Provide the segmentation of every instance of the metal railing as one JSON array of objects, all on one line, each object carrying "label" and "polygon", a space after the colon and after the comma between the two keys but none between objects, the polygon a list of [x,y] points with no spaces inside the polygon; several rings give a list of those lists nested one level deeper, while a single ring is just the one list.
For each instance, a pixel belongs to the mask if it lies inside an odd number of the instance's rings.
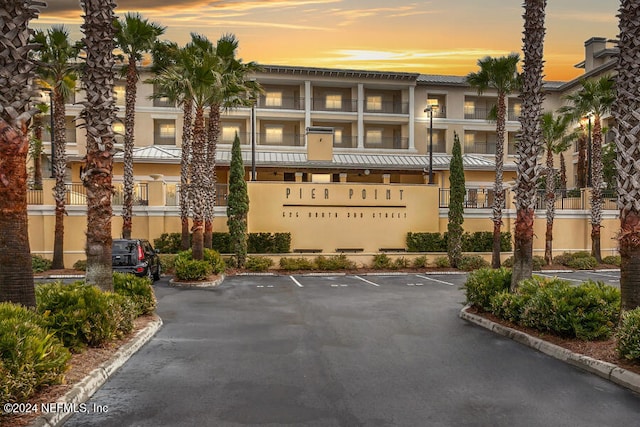
[{"label": "metal railing", "polygon": [[353,99],[343,99],[340,101],[333,102],[323,97],[321,98],[312,98],[312,111],[325,111],[348,112],[357,112],[357,100]]},{"label": "metal railing", "polygon": [[464,118],[466,119],[487,120],[491,111],[491,109],[479,107],[475,107],[473,108],[465,108],[464,114]]},{"label": "metal railing", "polygon": [[374,103],[368,104],[365,99],[364,112],[369,113],[396,114],[408,114],[409,110],[409,102],[384,101],[376,104]]},{"label": "metal railing", "polygon": [[[582,210],[586,209],[584,197],[580,196],[574,196],[570,197],[570,193],[565,190],[558,190],[555,194],[555,201],[554,205],[555,209],[563,210],[567,209],[574,210]],[[545,210],[547,206],[546,195],[546,190],[538,190],[536,197],[536,201],[535,210]]]},{"label": "metal railing", "polygon": [[[149,206],[148,189],[148,183],[135,183],[133,190],[133,205],[138,206]],[[118,184],[114,186],[114,192],[112,198],[112,205],[117,206],[122,206],[124,203],[124,184]]]},{"label": "metal railing", "polygon": [[43,203],[43,190],[39,189],[28,189],[27,192],[27,204],[30,205],[42,205]]},{"label": "metal railing", "polygon": [[[176,184],[167,186],[166,204],[168,206],[180,206],[181,188],[181,184]],[[227,206],[228,190],[228,184],[215,184],[215,201],[214,206]]]},{"label": "metal railing", "polygon": [[364,145],[365,148],[376,149],[408,149],[408,137],[383,137],[380,139],[371,139],[365,138]]},{"label": "metal railing", "polygon": [[[481,209],[492,208],[494,201],[494,191],[491,189],[487,189],[467,188],[463,204],[464,208],[474,208]],[[440,189],[439,196],[439,208],[448,208],[450,203],[450,188]],[[505,206],[503,202],[503,209]]]},{"label": "metal railing", "polygon": [[283,97],[276,99],[270,99],[263,95],[258,99],[257,107],[264,109],[276,109],[299,110],[303,110],[305,107],[305,101],[304,97]]},{"label": "metal railing", "polygon": [[66,193],[65,198],[65,205],[86,205],[87,203],[86,189],[82,183],[66,183],[65,186]]}]

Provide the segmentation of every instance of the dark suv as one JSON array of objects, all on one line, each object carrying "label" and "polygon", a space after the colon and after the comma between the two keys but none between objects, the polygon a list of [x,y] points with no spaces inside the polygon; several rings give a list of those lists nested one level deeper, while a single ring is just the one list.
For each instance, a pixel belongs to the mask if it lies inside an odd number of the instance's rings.
[{"label": "dark suv", "polygon": [[149,277],[152,281],[159,280],[161,275],[161,268],[159,256],[148,241],[143,239],[114,239],[112,245],[112,267],[115,272],[134,274],[141,277]]}]

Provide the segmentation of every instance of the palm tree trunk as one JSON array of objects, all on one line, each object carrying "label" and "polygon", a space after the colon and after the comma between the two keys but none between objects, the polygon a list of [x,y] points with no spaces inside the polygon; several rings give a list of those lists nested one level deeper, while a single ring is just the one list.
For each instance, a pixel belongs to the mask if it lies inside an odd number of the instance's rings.
[{"label": "palm tree trunk", "polygon": [[81,114],[87,133],[87,151],[83,175],[83,181],[87,195],[87,236],[86,251],[87,259],[86,282],[106,291],[113,291],[112,261],[111,257],[112,249],[112,203],[113,135],[112,126],[115,115],[115,109],[113,93],[114,77],[113,43],[115,32],[113,24],[115,17],[114,10],[116,6],[114,0],[80,0],[84,11],[83,37],[86,53],[86,60],[83,72],[83,82],[87,99],[83,104],[84,108]]},{"label": "palm tree trunk", "polygon": [[602,132],[600,116],[596,115],[594,119],[594,125],[592,153],[592,181],[593,183],[591,195],[591,221],[592,229],[591,233],[592,245],[592,255],[597,259],[598,263],[602,263],[601,250],[601,229],[603,202],[602,192],[603,176],[602,153]]},{"label": "palm tree trunk", "polygon": [[564,153],[560,153],[560,181],[561,185],[562,197],[566,197],[567,181],[567,176],[566,161],[564,155]]},{"label": "palm tree trunk", "polygon": [[552,249],[553,231],[553,227],[555,212],[555,176],[553,171],[554,169],[553,152],[548,147],[547,151],[546,168],[547,171],[546,176],[546,221],[545,246],[545,253],[544,257],[547,265],[551,265],[553,261]]},{"label": "palm tree trunk", "polygon": [[66,215],[66,210],[65,206],[66,198],[66,146],[65,99],[58,87],[54,87],[52,93],[54,101],[54,122],[55,160],[54,169],[55,185],[54,189],[55,211],[54,241],[52,269],[64,269],[64,219]]},{"label": "palm tree trunk", "polygon": [[33,120],[34,134],[35,143],[37,146],[35,150],[33,150],[34,174],[34,189],[41,190],[43,185],[42,162],[42,151],[43,129],[43,116],[44,115],[40,114],[35,115]]},{"label": "palm tree trunk", "polygon": [[190,164],[191,152],[193,101],[189,98],[184,100],[183,109],[183,130],[181,156],[181,173],[180,196],[181,237],[181,250],[188,250],[190,246],[189,215],[189,179],[191,175],[191,162]]},{"label": "palm tree trunk", "polygon": [[217,178],[216,171],[215,159],[220,130],[220,104],[215,104],[210,107],[209,116],[209,126],[207,132],[208,136],[207,159],[207,168],[208,188],[206,196],[207,200],[205,219],[205,224],[204,245],[208,248],[212,248],[213,238],[212,239],[214,212],[215,206]]},{"label": "palm tree trunk", "polygon": [[205,165],[206,157],[206,135],[204,127],[204,114],[203,107],[199,105],[196,108],[194,127],[193,156],[192,166],[193,170],[193,180],[190,186],[190,192],[193,221],[192,232],[193,236],[192,243],[192,253],[193,259],[202,260],[204,256],[204,224],[206,205],[206,169]]},{"label": "palm tree trunk", "polygon": [[497,132],[496,144],[496,151],[495,155],[496,171],[494,186],[493,221],[494,225],[493,234],[492,268],[500,268],[501,263],[500,259],[501,245],[502,208],[504,204],[505,193],[503,187],[504,144],[506,111],[505,94],[501,91],[498,96],[496,134]]},{"label": "palm tree trunk", "polygon": [[132,231],[133,190],[134,186],[133,157],[135,119],[135,106],[137,95],[137,86],[138,76],[136,68],[136,62],[134,57],[130,56],[127,71],[126,86],[125,125],[124,148],[123,156],[124,170],[123,178],[124,184],[123,188],[124,195],[122,216],[123,218],[122,233],[122,237],[130,240]]},{"label": "palm tree trunk", "polygon": [[587,187],[587,137],[584,129],[584,125],[581,125],[581,132],[577,142],[578,148],[578,155],[577,168],[576,172],[577,178],[576,186],[581,189]]},{"label": "palm tree trunk", "polygon": [[618,15],[619,19],[620,34],[618,46],[620,51],[618,57],[616,81],[617,99],[612,106],[612,113],[616,123],[614,130],[616,134],[616,168],[618,172],[618,205],[620,209],[621,230],[619,236],[619,243],[622,262],[620,283],[621,289],[621,310],[631,310],[640,306],[640,203],[640,186],[639,171],[635,166],[640,159],[640,117],[636,114],[640,109],[640,86],[637,80],[638,63],[640,56],[640,7],[636,0],[622,0]]},{"label": "palm tree trunk", "polygon": [[546,0],[525,0],[523,49],[524,53],[522,100],[522,112],[520,118],[522,132],[517,154],[518,158],[516,184],[516,198],[515,202],[516,214],[514,237],[514,261],[512,276],[511,288],[516,290],[520,281],[531,277],[533,265],[533,238],[534,212],[536,193],[537,165],[537,157],[542,140],[541,135],[541,126],[542,104],[544,96],[542,89],[543,51]]},{"label": "palm tree trunk", "polygon": [[27,194],[27,173],[26,162],[29,145],[27,129],[24,124],[21,129],[16,129],[0,117],[0,156],[3,160],[2,169],[0,177],[0,228],[2,235],[0,242],[0,301],[8,301],[27,306],[35,307],[36,303],[28,235]]}]

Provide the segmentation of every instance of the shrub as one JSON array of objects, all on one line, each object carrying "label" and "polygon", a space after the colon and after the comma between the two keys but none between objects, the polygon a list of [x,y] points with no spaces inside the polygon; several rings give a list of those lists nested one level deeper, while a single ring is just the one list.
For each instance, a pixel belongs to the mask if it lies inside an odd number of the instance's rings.
[{"label": "shrub", "polygon": [[228,254],[232,252],[231,248],[230,237],[230,233],[220,232],[212,232],[212,248],[220,253]]},{"label": "shrub", "polygon": [[345,254],[341,254],[337,255],[334,255],[327,258],[327,257],[321,255],[316,257],[314,261],[317,268],[321,270],[348,270],[356,268],[356,264],[348,259]]},{"label": "shrub", "polygon": [[71,356],[68,350],[62,344],[59,339],[43,327],[44,321],[37,313],[21,306],[9,303],[0,303],[0,379],[0,402],[24,402],[38,389],[43,386],[62,383],[63,375],[67,368],[67,363]]},{"label": "shrub", "polygon": [[640,360],[640,308],[636,308],[636,309],[622,313],[619,327],[616,334],[617,342],[617,350],[620,356],[630,360]]},{"label": "shrub", "polygon": [[273,260],[267,257],[255,256],[248,256],[245,266],[248,270],[256,272],[263,272],[268,270],[273,264]]},{"label": "shrub", "polygon": [[483,268],[489,267],[490,264],[479,255],[463,255],[459,262],[458,268],[465,271],[471,271]]},{"label": "shrub", "polygon": [[50,269],[52,264],[52,261],[43,257],[39,255],[31,254],[32,264],[32,269],[34,273],[40,273]]},{"label": "shrub", "polygon": [[291,233],[275,233],[273,243],[274,241],[274,253],[290,253],[291,237]]},{"label": "shrub", "polygon": [[73,269],[81,271],[86,271],[87,264],[87,260],[77,260],[73,265]]},{"label": "shrub", "polygon": [[614,265],[620,267],[621,265],[621,256],[619,255],[611,255],[613,256],[608,256],[603,258],[603,263],[605,264]]},{"label": "shrub", "polygon": [[442,257],[437,257],[434,259],[434,263],[436,267],[441,268],[450,268],[450,262],[448,257],[446,256],[440,256]]},{"label": "shrub", "polygon": [[524,306],[528,298],[519,293],[513,293],[508,290],[504,290],[497,293],[490,297],[490,311],[497,316],[506,320],[516,323],[520,322],[521,314]]},{"label": "shrub", "polygon": [[566,266],[568,266],[568,264],[573,258],[572,254],[567,252],[564,252],[563,254],[555,256],[553,259],[554,263]]},{"label": "shrub", "polygon": [[130,274],[114,273],[113,275],[115,292],[128,298],[133,302],[136,314],[136,316],[148,314],[152,313],[155,309],[157,303],[151,282],[147,277],[139,277]]},{"label": "shrub", "polygon": [[374,255],[372,267],[374,269],[388,269],[392,268],[392,262],[388,255],[384,253],[380,253],[382,254],[378,254]]},{"label": "shrub", "polygon": [[111,340],[121,337],[132,330],[135,311],[133,303],[121,295],[102,291],[95,287],[81,282],[76,282],[69,285],[58,283],[41,285],[36,288],[37,310],[43,317],[46,326],[53,331],[70,350],[77,351],[87,345],[92,346],[99,346]]},{"label": "shrub", "polygon": [[403,269],[409,267],[410,263],[408,259],[402,256],[397,258],[393,261],[391,268],[394,269]]},{"label": "shrub", "polygon": [[175,262],[178,255],[175,254],[160,253],[162,254],[158,254],[160,260],[161,270],[164,272],[171,273],[175,273]]},{"label": "shrub", "polygon": [[593,269],[597,266],[597,262],[596,258],[589,255],[587,256],[578,256],[577,257],[575,253],[574,256],[567,264],[568,267],[573,268],[579,270],[588,270]]},{"label": "shrub", "polygon": [[463,287],[466,293],[466,302],[486,311],[491,311],[491,298],[498,293],[509,289],[511,281],[511,271],[505,268],[495,269],[481,268],[470,273]]},{"label": "shrub", "polygon": [[[546,261],[545,261],[544,257],[539,256],[535,255],[537,256],[533,256],[533,271],[537,271],[541,270],[544,265],[546,265]],[[503,261],[502,264],[503,267],[512,268],[513,266],[513,260],[514,260],[513,256],[510,256]]]},{"label": "shrub", "polygon": [[154,239],[154,248],[161,253],[166,254],[176,254],[181,251],[182,233],[164,233],[158,238]]},{"label": "shrub", "polygon": [[284,270],[290,271],[295,270],[311,270],[315,268],[314,262],[303,257],[294,258],[282,257],[279,262],[280,267]]},{"label": "shrub", "polygon": [[536,276],[523,282],[525,291],[529,289],[530,298],[524,305],[521,315],[521,324],[545,331],[551,331],[562,336],[574,337],[585,340],[604,339],[611,335],[619,315],[620,305],[620,294],[618,290],[599,282],[587,281],[578,286],[571,286],[569,282],[557,278],[545,279]]},{"label": "shrub", "polygon": [[413,259],[412,266],[415,268],[426,268],[428,264],[426,256],[422,255],[417,257]]},{"label": "shrub", "polygon": [[207,260],[199,260],[187,259],[187,258],[178,256],[175,261],[175,274],[178,279],[187,281],[192,280],[196,281],[205,279],[213,273],[213,267]]},{"label": "shrub", "polygon": [[212,249],[204,248],[204,260],[210,263],[212,269],[212,273],[219,274],[225,271],[226,266],[225,262],[218,251]]},{"label": "shrub", "polygon": [[[407,234],[406,243],[409,252],[447,252],[447,245],[448,233],[410,233]],[[467,233],[462,235],[461,244],[462,242],[462,251],[467,252],[491,252],[493,247],[493,232],[481,232]],[[503,232],[501,235],[501,251],[507,252],[512,250],[512,237],[510,232]]]},{"label": "shrub", "polygon": [[407,247],[409,252],[445,252],[447,247],[447,242],[440,233],[413,233],[409,232],[406,239]]},{"label": "shrub", "polygon": [[248,238],[248,253],[272,253],[274,245],[274,236],[270,233],[249,233]]}]

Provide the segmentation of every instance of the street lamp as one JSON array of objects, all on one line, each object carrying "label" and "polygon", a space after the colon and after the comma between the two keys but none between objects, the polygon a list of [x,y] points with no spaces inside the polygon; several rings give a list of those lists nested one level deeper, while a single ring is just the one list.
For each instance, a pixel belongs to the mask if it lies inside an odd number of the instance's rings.
[{"label": "street lamp", "polygon": [[433,185],[433,124],[433,115],[434,109],[438,109],[438,105],[429,104],[423,111],[429,113],[429,169],[429,176],[428,183]]}]

